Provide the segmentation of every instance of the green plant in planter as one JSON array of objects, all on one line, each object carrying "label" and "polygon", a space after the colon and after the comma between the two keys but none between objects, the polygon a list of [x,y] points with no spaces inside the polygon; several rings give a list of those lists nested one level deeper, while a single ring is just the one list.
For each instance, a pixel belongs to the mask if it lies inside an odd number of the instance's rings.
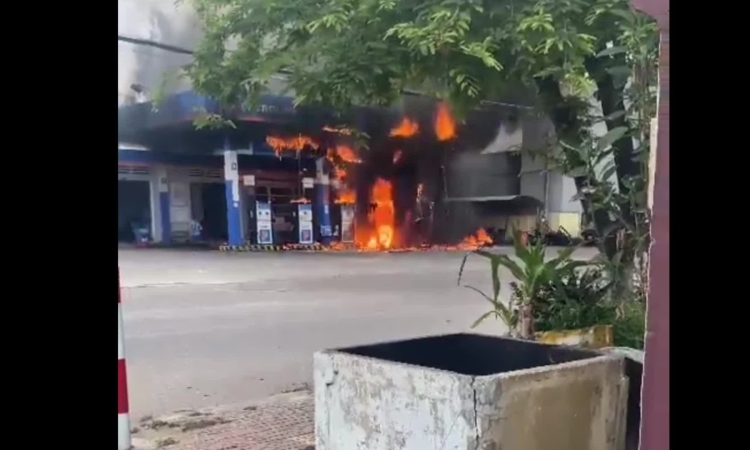
[{"label": "green plant in planter", "polygon": [[612,283],[606,280],[601,268],[595,267],[579,271],[573,270],[559,273],[555,280],[541,288],[537,297],[537,306],[534,312],[534,323],[535,331],[571,330],[591,327],[596,325],[611,324],[617,317],[616,305],[608,300],[608,291]]},{"label": "green plant in planter", "polygon": [[[523,239],[520,231],[514,229],[513,236],[514,253],[520,264],[516,262],[506,255],[497,254],[482,250],[475,250],[464,257],[460,267],[458,281],[460,286],[463,272],[468,256],[473,253],[489,259],[493,289],[491,297],[473,286],[464,286],[479,293],[492,304],[493,308],[478,319],[471,327],[475,327],[488,317],[493,315],[503,320],[512,334],[524,339],[532,339],[534,334],[534,316],[542,290],[558,280],[561,273],[569,273],[589,263],[582,261],[575,261],[570,258],[575,248],[562,249],[556,258],[546,260],[546,246],[541,240],[528,244]],[[501,265],[509,270],[516,280],[511,298],[506,306],[499,298],[500,286],[499,269]]]},{"label": "green plant in planter", "polygon": [[645,329],[645,304],[638,291],[631,292],[624,298],[612,298],[611,291],[614,283],[607,275],[606,267],[597,266],[580,271],[572,271],[568,273],[560,273],[556,281],[542,288],[538,295],[534,318],[535,331],[547,331],[580,329],[600,325],[612,325],[614,345],[639,349],[643,348]]}]

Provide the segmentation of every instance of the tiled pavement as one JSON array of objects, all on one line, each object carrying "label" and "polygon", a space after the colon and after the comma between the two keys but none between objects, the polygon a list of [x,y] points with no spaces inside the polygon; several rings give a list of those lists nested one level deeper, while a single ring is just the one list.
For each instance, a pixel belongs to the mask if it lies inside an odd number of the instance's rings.
[{"label": "tiled pavement", "polygon": [[169,416],[146,420],[139,424],[133,439],[135,450],[160,448],[172,450],[314,450],[313,398],[310,392],[298,392],[293,394],[284,394],[263,403],[233,408],[221,408],[199,411],[184,411]]}]

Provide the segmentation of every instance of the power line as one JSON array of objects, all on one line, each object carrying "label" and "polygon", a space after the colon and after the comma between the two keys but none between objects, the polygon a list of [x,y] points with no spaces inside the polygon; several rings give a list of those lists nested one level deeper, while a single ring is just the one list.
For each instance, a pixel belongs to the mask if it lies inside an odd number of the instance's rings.
[{"label": "power line", "polygon": [[193,55],[193,51],[185,48],[157,42],[152,40],[129,37],[121,35],[118,35],[118,41],[127,42],[136,45],[140,45],[152,47],[171,52],[189,55]]}]

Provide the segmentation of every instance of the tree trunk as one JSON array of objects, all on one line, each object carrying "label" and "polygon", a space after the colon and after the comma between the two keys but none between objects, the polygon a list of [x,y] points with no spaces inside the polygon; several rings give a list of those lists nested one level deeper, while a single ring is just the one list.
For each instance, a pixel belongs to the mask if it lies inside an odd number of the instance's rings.
[{"label": "tree trunk", "polygon": [[[624,58],[614,58],[614,64],[604,64],[600,58],[591,57],[586,59],[585,66],[597,85],[597,99],[601,102],[603,116],[608,130],[620,127],[629,128],[626,115],[613,116],[614,112],[625,111],[624,86],[618,86],[612,75],[606,71],[607,66],[622,66],[626,65]],[[641,169],[640,163],[635,159],[636,155],[634,143],[631,135],[627,135],[612,144],[618,182],[618,187],[621,193],[629,193],[629,188],[624,182],[628,177],[640,175]],[[625,219],[632,222],[632,216],[628,214]]]},{"label": "tree trunk", "polygon": [[[613,76],[607,71],[607,67],[618,66],[626,66],[626,61],[622,55],[609,60],[592,57],[586,59],[585,66],[597,85],[597,97],[601,104],[608,131],[620,127],[629,127],[626,115],[612,115],[625,109],[625,97],[624,86],[619,86]],[[644,175],[641,163],[636,159],[637,155],[633,139],[629,136],[625,136],[612,144],[615,165],[619,192],[627,196],[631,195],[630,188],[625,181],[629,178]],[[626,241],[639,238],[627,232],[621,239],[620,245],[615,245],[615,251],[622,251],[620,262],[624,272],[622,289],[632,288],[632,271],[638,251],[637,243]],[[642,217],[638,217],[639,212],[634,212],[630,202],[626,202],[620,205],[623,222],[629,224],[630,229],[637,229],[637,221],[643,222]],[[605,253],[610,256],[609,250]]]},{"label": "tree trunk", "polygon": [[534,336],[533,316],[532,305],[529,303],[524,303],[520,305],[519,311],[518,332],[518,338],[529,340],[533,340]]}]

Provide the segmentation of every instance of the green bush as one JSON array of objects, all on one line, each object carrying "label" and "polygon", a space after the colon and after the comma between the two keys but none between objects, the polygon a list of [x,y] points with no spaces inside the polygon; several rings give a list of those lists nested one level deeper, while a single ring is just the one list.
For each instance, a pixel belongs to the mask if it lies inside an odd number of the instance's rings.
[{"label": "green bush", "polygon": [[615,346],[643,349],[645,330],[645,310],[644,303],[640,298],[627,300],[619,305],[609,299],[608,292],[609,284],[605,282],[605,276],[600,269],[594,268],[581,271],[574,271],[560,276],[556,282],[547,284],[539,290],[534,317],[534,326],[537,331],[570,330],[591,327],[597,325],[611,325],[613,329],[613,338]]},{"label": "green bush", "polygon": [[616,315],[616,310],[607,300],[607,286],[600,270],[595,268],[561,274],[558,279],[545,285],[539,290],[534,320],[536,331],[566,330],[584,328],[614,322]]},{"label": "green bush", "polygon": [[612,322],[613,327],[614,343],[616,346],[627,347],[638,349],[643,349],[646,329],[645,324],[645,303],[639,300],[632,300],[623,304],[623,310],[621,316]]}]

